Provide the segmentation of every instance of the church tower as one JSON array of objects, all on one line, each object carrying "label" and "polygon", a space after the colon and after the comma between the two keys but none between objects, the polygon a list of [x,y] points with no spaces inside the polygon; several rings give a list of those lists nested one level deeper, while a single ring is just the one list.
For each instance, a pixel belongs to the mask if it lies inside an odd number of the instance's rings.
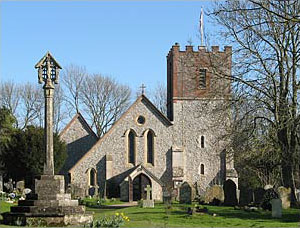
[{"label": "church tower", "polygon": [[186,181],[193,183],[197,183],[200,192],[205,190],[208,185],[217,184],[222,184],[224,180],[231,178],[237,185],[237,175],[233,165],[233,161],[228,154],[229,148],[228,134],[231,123],[231,113],[229,107],[229,102],[231,98],[231,83],[230,79],[231,71],[231,63],[232,47],[225,46],[224,51],[220,51],[218,46],[213,46],[209,52],[205,46],[199,46],[198,50],[194,50],[193,46],[186,46],[185,50],[181,51],[177,42],[172,47],[167,56],[167,116],[173,123],[173,132],[172,163],[174,187],[176,187],[176,183]]}]

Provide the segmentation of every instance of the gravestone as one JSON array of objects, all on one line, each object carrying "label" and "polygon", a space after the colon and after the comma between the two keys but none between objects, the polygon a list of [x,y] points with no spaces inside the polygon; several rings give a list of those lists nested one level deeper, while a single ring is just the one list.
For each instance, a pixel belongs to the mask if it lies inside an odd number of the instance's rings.
[{"label": "gravestone", "polygon": [[277,218],[281,218],[282,216],[282,203],[281,199],[273,199],[271,200],[272,210],[272,217]]},{"label": "gravestone", "polygon": [[5,189],[6,187],[6,192],[9,193],[13,192],[14,188],[12,179],[10,178],[8,182],[6,183],[4,183]]},{"label": "gravestone", "polygon": [[18,181],[16,184],[16,189],[17,187],[18,191],[22,192],[24,190],[25,186],[25,182],[23,181]]},{"label": "gravestone", "polygon": [[273,187],[273,185],[268,184],[264,186],[264,190],[272,189]]},{"label": "gravestone", "polygon": [[257,204],[261,204],[263,200],[264,194],[265,196],[266,190],[263,188],[256,188],[254,191],[254,198],[253,196],[254,200],[254,203]]},{"label": "gravestone", "polygon": [[148,186],[147,184],[147,188],[146,186],[145,190],[147,194],[146,196],[146,200],[143,200],[143,208],[154,208],[154,200],[149,198],[151,197],[150,196],[152,189],[149,184]]},{"label": "gravestone", "polygon": [[164,191],[163,194],[163,203],[167,205],[171,204],[171,195],[169,191]]},{"label": "gravestone", "polygon": [[208,187],[206,190],[204,198],[205,203],[210,203],[214,201],[214,199],[217,200],[221,201],[219,202],[224,202],[224,192],[222,187],[218,185],[213,185],[212,187]]},{"label": "gravestone", "polygon": [[191,204],[192,201],[195,195],[195,192],[191,185],[187,182],[182,183],[179,189],[179,199],[180,203],[187,204]]},{"label": "gravestone", "polygon": [[230,206],[234,206],[238,204],[237,197],[236,184],[231,180],[229,179],[225,181],[223,186],[224,194],[224,205]]},{"label": "gravestone", "polygon": [[297,202],[300,202],[300,189],[295,189],[296,199],[297,197]]},{"label": "gravestone", "polygon": [[0,192],[3,192],[3,177],[1,173],[0,174]]},{"label": "gravestone", "polygon": [[280,186],[280,188],[279,186],[277,190],[280,200],[281,198],[282,203],[282,207],[283,209],[287,209],[290,208],[291,202],[291,190],[290,188],[286,188],[282,186]]},{"label": "gravestone", "polygon": [[247,205],[254,202],[253,199],[253,190],[251,189],[245,188],[241,188],[240,195],[240,199],[239,204],[242,205]]}]

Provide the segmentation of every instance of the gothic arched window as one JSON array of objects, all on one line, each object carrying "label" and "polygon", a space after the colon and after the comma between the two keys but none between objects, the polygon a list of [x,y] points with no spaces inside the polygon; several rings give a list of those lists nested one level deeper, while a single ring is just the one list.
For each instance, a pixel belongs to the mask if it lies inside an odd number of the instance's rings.
[{"label": "gothic arched window", "polygon": [[200,174],[203,175],[204,175],[204,164],[201,164],[200,167]]},{"label": "gothic arched window", "polygon": [[128,135],[128,163],[135,164],[135,134],[131,129]]},{"label": "gothic arched window", "polygon": [[90,173],[89,178],[90,176],[89,180],[90,178],[89,182],[90,184],[88,185],[93,186],[97,185],[96,184],[96,171],[93,167],[90,171]]},{"label": "gothic arched window", "polygon": [[147,163],[149,163],[153,165],[154,165],[154,135],[152,131],[148,131],[147,136]]},{"label": "gothic arched window", "polygon": [[205,137],[203,136],[202,135],[200,139],[201,143],[200,141],[201,145],[201,148],[204,148],[205,144]]}]

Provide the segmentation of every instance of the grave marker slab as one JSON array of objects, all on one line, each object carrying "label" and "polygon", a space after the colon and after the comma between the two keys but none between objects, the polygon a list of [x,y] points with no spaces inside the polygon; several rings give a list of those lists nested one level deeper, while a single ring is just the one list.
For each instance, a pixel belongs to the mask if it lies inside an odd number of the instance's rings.
[{"label": "grave marker slab", "polygon": [[272,210],[272,217],[277,218],[281,218],[282,216],[282,203],[281,199],[273,199],[271,200]]},{"label": "grave marker slab", "polygon": [[147,194],[146,196],[146,200],[143,200],[143,208],[147,208],[151,207],[149,208],[154,208],[154,200],[152,200],[150,196],[152,189],[150,185],[146,185],[148,186],[145,188],[145,190]]},{"label": "grave marker slab", "polygon": [[180,203],[189,204],[191,204],[192,200],[194,196],[195,192],[192,187],[188,182],[184,182],[180,187],[179,192],[179,199]]},{"label": "grave marker slab", "polygon": [[279,188],[278,186],[278,191],[279,197],[282,201],[282,206],[285,210],[286,209],[290,208],[291,202],[291,190],[290,188],[286,188],[282,186],[280,186]]},{"label": "grave marker slab", "polygon": [[215,199],[220,200],[218,201],[223,202],[224,200],[224,192],[222,187],[218,185],[213,185],[212,187],[208,187],[206,190],[204,199],[205,203],[210,203]]},{"label": "grave marker slab", "polygon": [[1,173],[0,174],[0,192],[3,192],[3,177]]}]

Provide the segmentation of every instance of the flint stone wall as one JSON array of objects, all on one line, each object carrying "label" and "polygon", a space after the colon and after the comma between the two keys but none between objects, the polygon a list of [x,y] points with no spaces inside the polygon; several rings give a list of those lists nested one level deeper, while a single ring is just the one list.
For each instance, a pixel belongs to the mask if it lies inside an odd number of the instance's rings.
[{"label": "flint stone wall", "polygon": [[[174,144],[179,147],[183,144],[184,152],[183,164],[184,180],[193,183],[199,182],[200,192],[205,192],[207,187],[217,184],[221,185],[225,178],[227,168],[233,167],[233,161],[226,162],[223,154],[225,149],[228,149],[226,140],[224,138],[229,126],[229,112],[224,112],[224,100],[215,100],[209,101],[205,100],[186,101],[177,101],[174,105],[174,133],[173,131]],[[205,144],[204,148],[201,148],[200,136],[205,136]],[[204,163],[204,175],[200,174],[200,165]]]},{"label": "flint stone wall", "polygon": [[78,114],[77,117],[71,124],[60,136],[61,139],[66,142],[67,146],[67,150],[68,156],[60,173],[64,174],[66,181],[68,178],[68,172],[78,161],[96,142],[97,141],[97,137],[92,133],[91,133],[89,128],[86,124],[80,117]]},{"label": "flint stone wall", "polygon": [[[99,187],[103,189],[106,175],[105,158],[106,155],[111,155],[112,159],[112,174],[111,183],[114,183],[115,188],[119,188],[119,185],[135,166],[142,163],[146,168],[164,183],[172,185],[171,169],[172,126],[169,126],[144,100],[139,100],[114,125],[83,158],[72,171],[73,183],[84,186],[87,181],[86,171],[90,168],[95,168],[98,172],[97,178]],[[126,132],[132,128],[137,134],[136,141],[136,161],[135,165],[130,164],[127,162],[128,156],[127,151]],[[144,133],[150,128],[155,134],[154,141],[154,166],[146,163],[146,141]],[[145,116],[145,122],[143,125],[139,125],[136,121],[139,115]],[[153,192],[154,195],[158,193]]]}]

